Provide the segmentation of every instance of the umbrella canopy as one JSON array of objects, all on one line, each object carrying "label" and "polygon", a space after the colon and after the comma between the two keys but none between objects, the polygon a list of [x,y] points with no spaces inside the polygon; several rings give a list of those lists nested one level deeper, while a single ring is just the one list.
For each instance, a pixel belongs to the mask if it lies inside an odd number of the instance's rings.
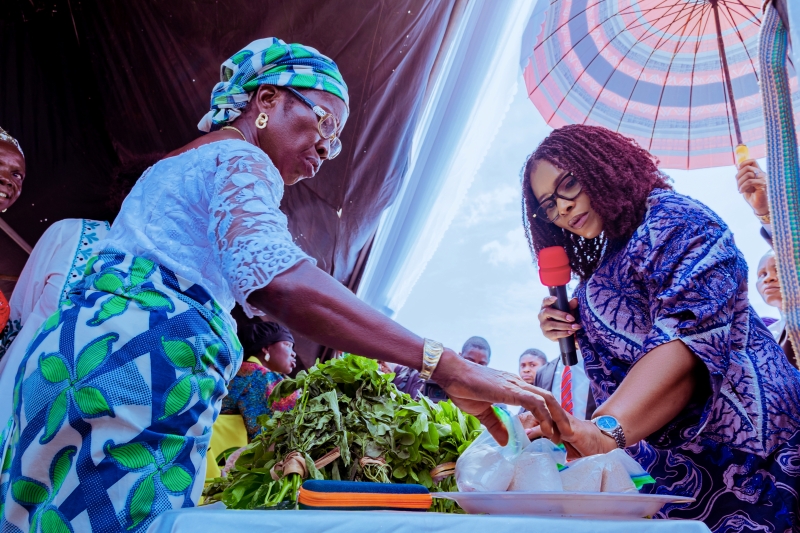
[{"label": "umbrella canopy", "polygon": [[[734,148],[739,144],[749,145],[751,157],[764,157],[766,153],[762,110],[758,84],[757,53],[761,0],[541,0],[527,27],[522,53],[525,81],[530,98],[551,127],[580,123],[603,126],[633,138],[659,158],[664,168],[695,169],[735,164]],[[793,96],[798,97],[797,84],[792,71]]]}]

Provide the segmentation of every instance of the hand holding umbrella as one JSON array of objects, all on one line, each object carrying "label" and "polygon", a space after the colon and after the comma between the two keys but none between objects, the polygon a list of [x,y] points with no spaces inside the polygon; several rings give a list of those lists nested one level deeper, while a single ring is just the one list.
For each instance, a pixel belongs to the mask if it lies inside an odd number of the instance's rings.
[{"label": "hand holding umbrella", "polygon": [[750,205],[757,217],[769,217],[769,210],[766,185],[767,176],[755,160],[750,159],[742,162],[736,175],[737,185],[739,193],[743,196],[746,202]]},{"label": "hand holding umbrella", "polygon": [[530,98],[551,126],[558,127],[569,124],[600,125],[633,138],[643,147],[658,157],[665,168],[692,169],[729,165],[765,155],[764,128],[756,55],[760,25],[761,1],[756,0],[540,0],[526,31],[522,53],[524,76]]}]

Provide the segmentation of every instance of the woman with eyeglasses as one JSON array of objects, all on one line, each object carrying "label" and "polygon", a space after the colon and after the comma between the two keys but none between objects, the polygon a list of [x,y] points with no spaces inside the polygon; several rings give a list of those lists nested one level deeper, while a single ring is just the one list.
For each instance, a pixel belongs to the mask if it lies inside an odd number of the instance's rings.
[{"label": "woman with eyeglasses", "polygon": [[571,458],[607,452],[622,446],[656,479],[655,485],[644,486],[646,491],[696,497],[696,503],[665,506],[659,517],[703,520],[713,531],[791,531],[800,526],[798,511],[800,431],[800,373],[790,365],[769,332],[747,301],[747,266],[724,222],[705,205],[673,191],[653,157],[631,140],[604,128],[576,125],[554,130],[527,160],[523,176],[523,219],[532,253],[549,246],[564,246],[578,281],[571,304],[577,316],[551,308],[552,298],[545,299],[539,318],[543,332],[552,341],[575,334],[598,407],[591,422],[550,410]]},{"label": "woman with eyeglasses", "polygon": [[321,269],[294,242],[279,206],[285,187],[316,175],[322,163],[341,153],[340,135],[349,115],[347,87],[335,63],[315,49],[270,38],[255,41],[221,64],[221,79],[212,92],[211,109],[198,124],[207,134],[167,156],[145,172],[126,199],[101,251],[88,261],[85,277],[70,293],[68,302],[46,321],[29,346],[17,373],[14,426],[0,479],[0,530],[64,531],[143,531],[161,511],[196,505],[202,490],[211,429],[230,381],[242,363],[242,350],[230,312],[237,301],[249,316],[268,314],[298,333],[331,348],[420,369],[423,379],[434,379],[462,409],[477,416],[502,443],[508,436],[492,409],[493,402],[526,406],[538,418],[547,434],[555,436],[547,405],[555,406],[552,394],[527,384],[515,376],[470,363],[437,342],[418,337],[365,304]]}]

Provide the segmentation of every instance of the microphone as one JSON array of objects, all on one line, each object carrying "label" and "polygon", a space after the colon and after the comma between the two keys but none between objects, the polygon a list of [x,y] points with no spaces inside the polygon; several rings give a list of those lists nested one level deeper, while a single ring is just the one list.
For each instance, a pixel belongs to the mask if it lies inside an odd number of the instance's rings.
[{"label": "microphone", "polygon": [[[571,271],[568,257],[563,247],[553,246],[540,250],[538,258],[539,274],[541,282],[549,288],[550,296],[557,296],[557,301],[554,305],[558,310],[570,312],[566,286],[569,282],[571,277]],[[575,345],[574,334],[568,337],[559,339],[559,344],[562,361],[565,366],[571,366],[579,364]]]}]

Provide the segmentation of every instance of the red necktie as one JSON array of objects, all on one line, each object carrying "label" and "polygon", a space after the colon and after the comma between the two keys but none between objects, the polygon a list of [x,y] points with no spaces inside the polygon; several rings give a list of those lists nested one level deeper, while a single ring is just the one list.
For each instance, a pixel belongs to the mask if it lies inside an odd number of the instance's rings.
[{"label": "red necktie", "polygon": [[573,411],[572,386],[572,382],[571,378],[572,374],[570,366],[565,366],[562,374],[561,391],[561,407],[570,414],[574,414]]}]

